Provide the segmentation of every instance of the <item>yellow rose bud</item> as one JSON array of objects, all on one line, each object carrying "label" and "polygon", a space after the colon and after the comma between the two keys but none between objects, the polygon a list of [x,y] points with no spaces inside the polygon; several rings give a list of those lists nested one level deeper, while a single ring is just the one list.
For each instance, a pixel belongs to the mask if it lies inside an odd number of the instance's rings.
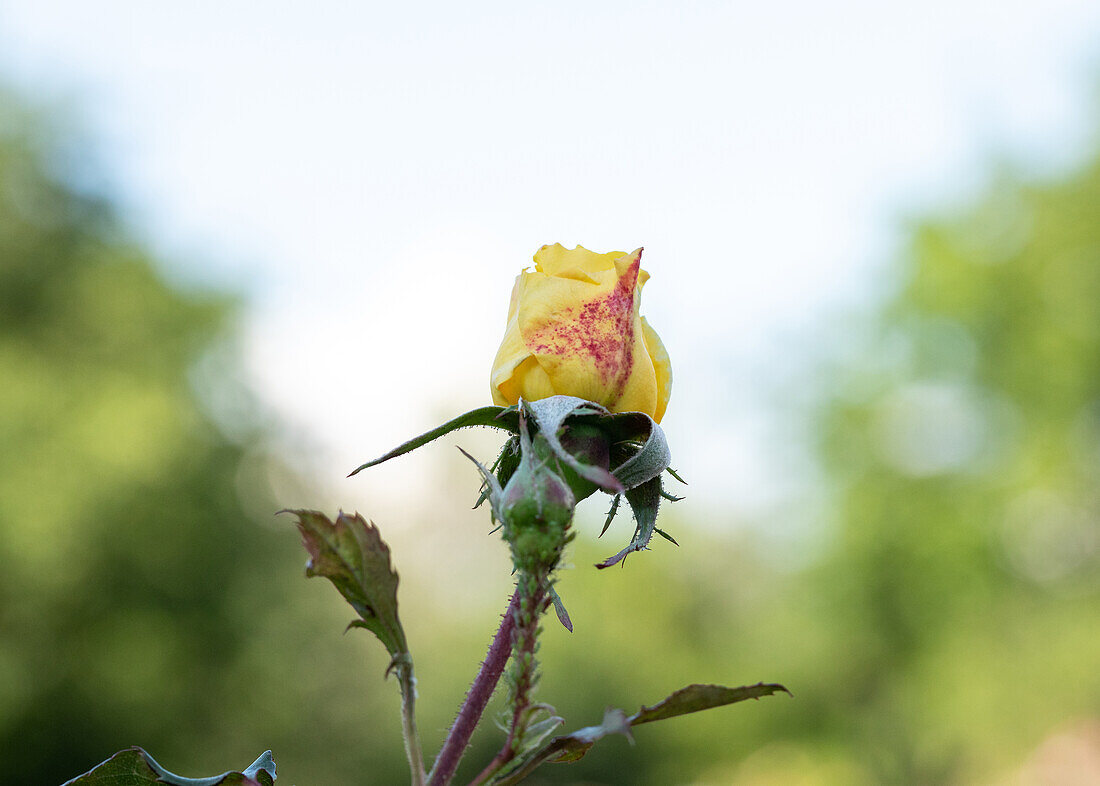
[{"label": "yellow rose bud", "polygon": [[520,398],[532,401],[555,395],[568,395],[594,401],[615,412],[641,411],[659,422],[665,412],[671,389],[671,369],[669,357],[657,334],[639,314],[640,294],[648,274],[640,268],[641,248],[629,254],[618,252],[598,254],[579,246],[571,250],[558,244],[543,246],[534,256],[535,270],[520,272],[512,293],[506,332],[493,364],[491,386],[494,403],[503,406],[516,404]]}]

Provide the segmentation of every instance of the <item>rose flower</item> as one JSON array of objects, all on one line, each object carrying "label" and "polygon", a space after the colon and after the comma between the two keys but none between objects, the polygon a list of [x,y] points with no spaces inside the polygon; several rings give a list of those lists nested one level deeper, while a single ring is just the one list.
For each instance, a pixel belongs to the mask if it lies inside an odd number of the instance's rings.
[{"label": "rose flower", "polygon": [[641,248],[629,254],[618,252],[599,254],[579,246],[571,250],[556,244],[544,246],[534,255],[535,271],[524,270],[517,278],[511,297],[506,332],[493,364],[491,386],[494,403],[503,406],[515,404],[521,398],[532,401],[555,395],[574,396],[601,404],[613,412],[642,411],[659,423],[665,411],[671,390],[671,368],[668,354],[656,333],[639,314],[640,294],[648,274],[640,268]]}]

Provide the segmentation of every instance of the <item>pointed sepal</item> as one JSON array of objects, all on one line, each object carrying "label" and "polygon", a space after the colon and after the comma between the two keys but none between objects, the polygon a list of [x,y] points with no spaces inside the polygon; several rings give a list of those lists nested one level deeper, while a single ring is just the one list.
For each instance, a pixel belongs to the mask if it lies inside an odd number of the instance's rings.
[{"label": "pointed sepal", "polygon": [[647,548],[656,529],[656,521],[661,499],[661,479],[659,475],[642,484],[626,491],[625,497],[633,512],[636,524],[634,536],[626,548],[596,566],[601,569],[609,567],[622,561],[630,554]]},{"label": "pointed sepal", "polygon": [[580,461],[561,444],[560,433],[569,416],[582,417],[592,415],[599,416],[601,420],[607,415],[607,411],[595,403],[571,396],[553,396],[547,398],[521,404],[535,421],[539,431],[553,452],[555,456],[581,477],[605,491],[612,493],[621,493],[624,489],[620,481],[606,468]]},{"label": "pointed sepal", "polygon": [[515,408],[506,408],[498,406],[489,406],[470,411],[406,442],[380,457],[362,464],[350,473],[349,477],[363,470],[408,453],[456,430],[463,428],[480,426],[497,428],[517,433],[517,417]]}]

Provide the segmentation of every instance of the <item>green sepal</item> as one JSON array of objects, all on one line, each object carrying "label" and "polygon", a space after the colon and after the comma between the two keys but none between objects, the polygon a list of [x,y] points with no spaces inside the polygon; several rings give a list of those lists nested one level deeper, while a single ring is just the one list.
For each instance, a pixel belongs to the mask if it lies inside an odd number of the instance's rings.
[{"label": "green sepal", "polygon": [[[576,504],[576,498],[569,484],[555,469],[556,462],[552,461],[553,450],[545,433],[540,431],[532,438],[528,430],[526,416],[519,419],[520,433],[520,464],[499,494],[498,516],[505,524],[505,538],[510,546],[515,567],[523,572],[536,572],[540,570],[552,570],[559,560],[562,550],[571,538],[569,531]],[[486,483],[493,477],[483,470]]]},{"label": "green sepal", "polygon": [[636,525],[634,536],[628,546],[603,562],[596,565],[597,568],[606,568],[618,563],[631,553],[647,548],[656,528],[656,521],[661,499],[661,478],[659,473],[657,476],[642,484],[626,491],[624,495],[634,514]]},{"label": "green sepal", "polygon": [[618,511],[622,499],[622,495],[614,495],[612,502],[606,517],[605,522],[598,537],[602,537],[610,526],[614,519]]},{"label": "green sepal", "polygon": [[556,615],[563,626],[568,632],[573,633],[573,624],[566,608],[555,588],[552,585],[549,589],[549,595],[554,607]]},{"label": "green sepal", "polygon": [[[409,452],[457,429],[474,426],[488,426],[502,429],[512,434],[491,470],[478,465],[484,481],[475,508],[492,496],[493,487],[488,479],[491,475],[501,488],[506,487],[522,463],[521,451],[516,450],[520,428],[520,410],[530,415],[542,439],[560,464],[559,469],[578,502],[597,488],[617,496],[600,535],[607,530],[616,512],[620,495],[625,496],[633,511],[636,522],[635,534],[627,547],[597,567],[606,567],[619,563],[629,554],[646,548],[656,530],[655,523],[661,497],[677,501],[661,487],[660,477],[665,470],[678,480],[683,481],[669,465],[671,456],[663,430],[650,416],[640,412],[611,413],[599,404],[571,396],[553,396],[509,407],[490,406],[470,411],[397,447],[379,458],[361,465],[352,474]],[[606,438],[606,467],[601,456],[592,464],[581,460],[563,446],[570,433],[587,433],[589,427],[596,430],[591,437],[581,436],[580,440]],[[499,509],[493,509],[494,520],[500,520]]]},{"label": "green sepal", "polygon": [[[502,491],[502,487],[491,469],[487,468],[474,457],[462,448],[458,446],[458,450],[476,466],[482,478],[482,492],[473,508],[477,509],[487,498],[490,502],[491,512],[491,520],[495,523],[503,521],[500,505]],[[498,463],[502,460],[498,458]]]},{"label": "green sepal", "polygon": [[505,486],[519,467],[522,459],[521,450],[521,441],[518,435],[510,438],[505,444],[494,470],[501,487]]},{"label": "green sepal", "polygon": [[555,456],[580,476],[600,488],[611,493],[621,493],[624,489],[620,481],[605,468],[581,462],[574,456],[564,449],[559,438],[559,434],[567,418],[574,415],[579,417],[590,416],[598,416],[601,427],[607,411],[592,402],[575,397],[558,395],[530,402],[523,402],[523,406],[538,426],[539,433],[543,436]]},{"label": "green sepal", "polygon": [[667,540],[677,546],[681,545],[671,536],[671,535],[659,528],[654,527],[654,533]]},{"label": "green sepal", "polygon": [[458,429],[479,426],[492,427],[518,433],[518,415],[514,407],[506,408],[498,406],[489,406],[473,410],[457,417],[446,423],[406,442],[378,458],[364,463],[349,474],[350,477],[365,469],[405,454]]},{"label": "green sepal", "polygon": [[671,467],[667,467],[665,471],[667,472],[674,478],[679,482],[684,485],[688,485],[686,481]]},{"label": "green sepal", "polygon": [[276,778],[276,768],[270,751],[265,752],[252,765],[240,772],[235,771],[204,778],[188,778],[168,772],[140,747],[132,747],[115,754],[88,772],[66,782],[63,786],[149,786],[153,784],[166,784],[170,786],[271,786]]},{"label": "green sepal", "polygon": [[622,734],[632,741],[631,729],[635,726],[783,692],[791,694],[783,685],[759,683],[755,685],[732,688],[718,685],[693,684],[679,690],[649,708],[645,706],[629,717],[620,709],[607,709],[602,724],[581,729],[570,734],[557,736],[537,750],[529,754],[506,772],[499,775],[490,782],[494,786],[507,786],[518,783],[543,763],[571,763],[580,760],[599,740],[612,734]]},{"label": "green sepal", "polygon": [[[520,448],[520,437],[512,436],[505,443],[493,464],[489,468],[489,474],[495,476],[498,485],[503,488],[519,466],[521,461]],[[489,499],[493,489],[492,484],[483,476],[483,481],[478,498],[473,507],[476,509]],[[464,451],[461,451],[468,457],[477,462]]]},{"label": "green sepal", "polygon": [[671,459],[671,453],[664,433],[660,426],[647,415],[639,412],[616,413],[602,419],[599,425],[614,443],[620,446],[622,461],[612,464],[612,473],[627,490],[647,482],[667,470]]},{"label": "green sepal", "polygon": [[[670,453],[662,428],[645,413],[637,412],[612,413],[598,404],[575,397],[559,395],[522,403],[523,408],[530,414],[556,456],[581,477],[610,493],[618,493],[644,483],[666,469],[678,479],[676,473],[668,469]],[[519,406],[504,407],[490,406],[470,411],[402,444],[380,457],[360,465],[349,476],[414,450],[458,429],[479,426],[498,428],[519,435]],[[579,461],[561,446],[560,433],[567,420],[594,425],[606,434],[615,451],[611,470]]]}]

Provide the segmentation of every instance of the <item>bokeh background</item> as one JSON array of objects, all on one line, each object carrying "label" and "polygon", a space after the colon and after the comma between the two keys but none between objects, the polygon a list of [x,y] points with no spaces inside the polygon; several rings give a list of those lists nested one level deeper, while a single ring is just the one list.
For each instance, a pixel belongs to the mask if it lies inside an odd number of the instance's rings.
[{"label": "bokeh background", "polygon": [[[592,568],[630,536],[625,518],[596,541],[604,502],[587,501],[559,588],[577,630],[546,626],[542,693],[575,728],[598,721],[607,704],[631,709],[691,682],[783,681],[795,694],[640,728],[635,746],[611,738],[576,766],[545,766],[530,782],[610,784],[1099,784],[1100,774],[1100,6],[1086,0],[1042,3],[652,3],[458,4],[31,2],[0,3],[0,531],[0,783],[60,783],[127,745],[141,744],[172,770],[200,775],[243,766],[270,747],[287,784],[403,783],[396,687],[382,680],[386,654],[367,635],[341,633],[350,613],[327,584],[303,578],[304,553],[281,507],[356,508],[380,524],[402,578],[400,597],[421,684],[420,729],[433,756],[510,593],[506,551],[473,501],[479,480],[453,444],[491,460],[500,438],[469,431],[350,480],[349,469],[450,416],[488,402],[487,379],[513,277],[543,242],[626,250],[644,244],[651,277],[643,308],[673,355],[675,386],[665,425],[688,497],[661,515],[681,548],[661,541],[617,571]],[[499,730],[486,723],[459,773],[471,774],[499,745]]]}]

